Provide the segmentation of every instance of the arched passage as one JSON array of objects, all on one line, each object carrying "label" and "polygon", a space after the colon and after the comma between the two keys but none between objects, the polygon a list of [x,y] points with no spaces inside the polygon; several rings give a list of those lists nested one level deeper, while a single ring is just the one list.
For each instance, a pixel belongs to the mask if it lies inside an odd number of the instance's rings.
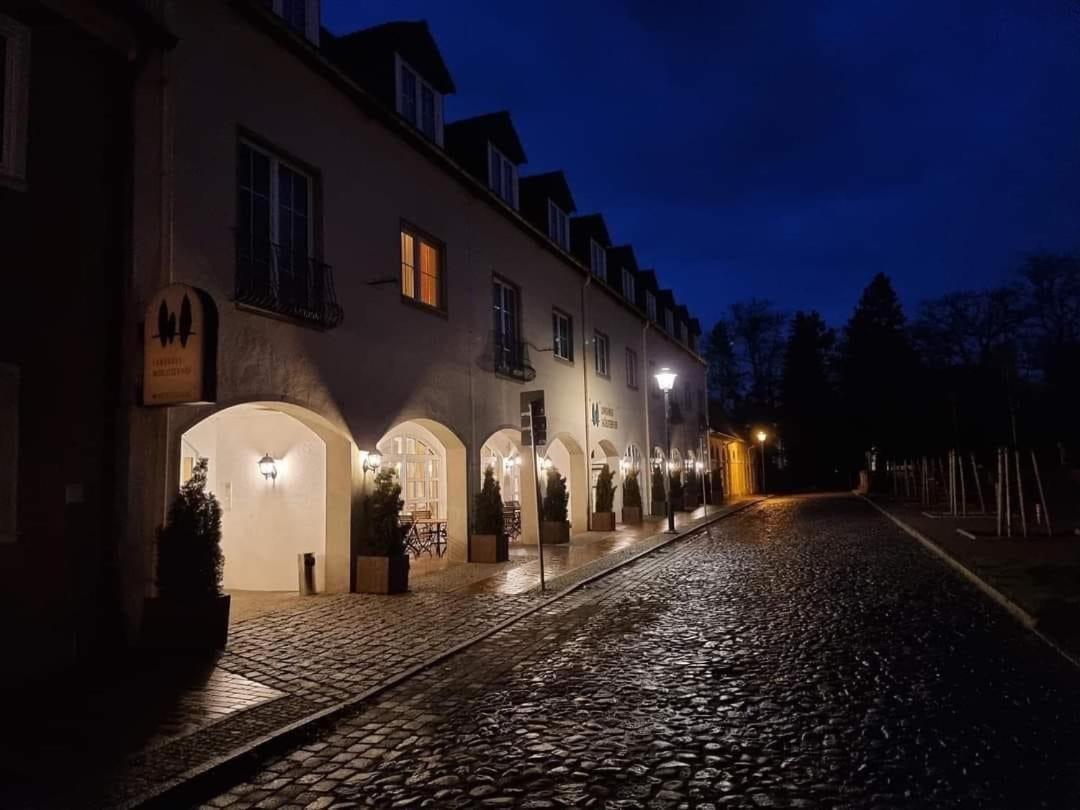
[{"label": "arched passage", "polygon": [[432,519],[445,521],[447,532],[447,552],[452,560],[464,560],[467,554],[468,534],[468,502],[466,468],[466,450],[462,441],[446,426],[429,419],[419,418],[400,423],[389,430],[377,444],[384,465],[395,470],[402,488],[403,512],[429,512]]},{"label": "arched passage", "polygon": [[[223,586],[228,591],[296,591],[298,587],[298,554],[315,553],[317,590],[347,591],[349,586],[350,441],[315,414],[297,406],[258,401],[225,408],[190,426],[181,436],[179,444],[179,482],[186,482],[197,459],[208,459],[208,489],[216,495],[222,507],[222,549],[225,560]],[[258,463],[267,455],[273,460],[274,477],[267,477]]]},{"label": "arched passage", "polygon": [[589,480],[584,451],[575,439],[569,433],[560,433],[550,440],[545,455],[567,480],[567,490],[569,494],[568,513],[572,529],[580,532],[585,530],[588,524],[588,511],[590,507]]},{"label": "arched passage", "polygon": [[595,489],[599,474],[605,464],[615,476],[615,482],[616,488],[613,508],[617,515],[621,508],[621,494],[620,457],[617,449],[611,441],[604,439],[600,439],[590,452],[590,509],[595,512]]},{"label": "arched passage", "polygon": [[666,509],[665,504],[666,492],[665,483],[667,471],[665,453],[661,447],[654,446],[651,459],[648,487],[651,515],[663,515]]},{"label": "arched passage", "polygon": [[499,482],[504,506],[519,510],[520,524],[520,534],[511,538],[511,542],[533,544],[537,542],[538,521],[537,516],[536,480],[533,468],[531,448],[522,447],[520,430],[512,428],[501,428],[490,435],[481,447],[478,486],[482,485],[484,471],[489,465],[494,469]]}]

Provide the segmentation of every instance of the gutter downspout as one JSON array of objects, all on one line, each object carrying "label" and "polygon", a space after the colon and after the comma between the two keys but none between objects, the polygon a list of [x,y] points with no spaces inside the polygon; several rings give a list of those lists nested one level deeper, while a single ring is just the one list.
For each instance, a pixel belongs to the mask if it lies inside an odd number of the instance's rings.
[{"label": "gutter downspout", "polygon": [[585,445],[586,485],[585,489],[586,499],[586,530],[591,530],[592,493],[591,476],[590,404],[589,395],[587,351],[588,340],[587,336],[588,320],[588,311],[587,292],[592,282],[592,273],[586,275],[585,281],[582,286],[581,297],[583,340],[583,375],[585,402]]}]

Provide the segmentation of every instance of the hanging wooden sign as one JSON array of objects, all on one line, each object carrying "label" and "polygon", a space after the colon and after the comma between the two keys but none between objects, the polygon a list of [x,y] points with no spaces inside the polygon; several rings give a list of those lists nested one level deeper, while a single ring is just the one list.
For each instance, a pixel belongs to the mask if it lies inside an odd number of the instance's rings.
[{"label": "hanging wooden sign", "polygon": [[217,310],[212,298],[206,292],[184,284],[172,284],[160,290],[147,305],[143,326],[144,366],[142,390],[142,405],[149,406],[207,403],[216,399]]}]

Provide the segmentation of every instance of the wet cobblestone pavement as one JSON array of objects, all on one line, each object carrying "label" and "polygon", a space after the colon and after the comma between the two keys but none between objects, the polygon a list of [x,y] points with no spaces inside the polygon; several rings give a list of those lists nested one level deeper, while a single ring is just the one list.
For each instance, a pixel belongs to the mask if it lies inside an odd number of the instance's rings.
[{"label": "wet cobblestone pavement", "polygon": [[1080,673],[866,505],[849,496],[776,499],[716,525],[696,538],[667,547],[605,577],[396,688],[364,710],[328,729],[319,740],[264,763],[260,772],[208,801],[212,807],[613,807],[1073,808],[1080,804]]}]

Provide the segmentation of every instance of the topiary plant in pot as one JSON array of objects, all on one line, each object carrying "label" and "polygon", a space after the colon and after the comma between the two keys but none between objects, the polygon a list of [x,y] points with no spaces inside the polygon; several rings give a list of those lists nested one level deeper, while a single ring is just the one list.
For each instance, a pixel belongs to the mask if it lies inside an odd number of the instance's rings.
[{"label": "topiary plant in pot", "polygon": [[541,542],[551,544],[569,543],[569,524],[567,518],[568,495],[566,487],[566,478],[560,474],[558,468],[552,467],[547,472],[546,488],[543,500],[543,512],[541,524]]},{"label": "topiary plant in pot", "polygon": [[356,562],[356,591],[364,593],[393,594],[406,592],[408,588],[409,562],[404,540],[404,529],[400,524],[399,516],[403,503],[400,497],[401,489],[394,470],[388,468],[380,470],[375,476],[373,488],[364,501],[360,549]]},{"label": "topiary plant in pot", "polygon": [[652,498],[652,515],[666,515],[666,486],[664,473],[661,466],[654,466],[652,472],[651,480]]},{"label": "topiary plant in pot", "polygon": [[683,503],[686,510],[693,510],[698,507],[700,500],[700,484],[694,467],[690,465],[687,469],[683,494]]},{"label": "topiary plant in pot", "polygon": [[626,474],[624,478],[623,492],[622,520],[623,524],[637,525],[642,522],[642,502],[637,470],[631,469]]},{"label": "topiary plant in pot", "polygon": [[504,526],[503,505],[499,483],[495,479],[494,469],[490,465],[485,469],[483,485],[475,500],[475,513],[474,532],[471,537],[470,550],[470,562],[493,563],[508,561],[508,540]]},{"label": "topiary plant in pot", "polygon": [[681,470],[673,470],[670,474],[670,495],[674,510],[678,511],[684,509],[683,499],[684,493]]},{"label": "topiary plant in pot", "polygon": [[604,464],[597,476],[597,481],[595,487],[595,510],[592,516],[592,530],[609,532],[615,530],[615,515],[613,507],[614,495],[616,488],[613,483],[613,475],[608,464]]},{"label": "topiary plant in pot", "polygon": [[221,591],[224,561],[221,549],[221,507],[214,495],[206,490],[208,467],[208,459],[200,458],[195,465],[191,477],[182,487],[170,506],[165,524],[157,529],[157,596],[145,600],[140,639],[144,647],[185,651],[211,651],[223,649],[227,640],[230,597]]}]

